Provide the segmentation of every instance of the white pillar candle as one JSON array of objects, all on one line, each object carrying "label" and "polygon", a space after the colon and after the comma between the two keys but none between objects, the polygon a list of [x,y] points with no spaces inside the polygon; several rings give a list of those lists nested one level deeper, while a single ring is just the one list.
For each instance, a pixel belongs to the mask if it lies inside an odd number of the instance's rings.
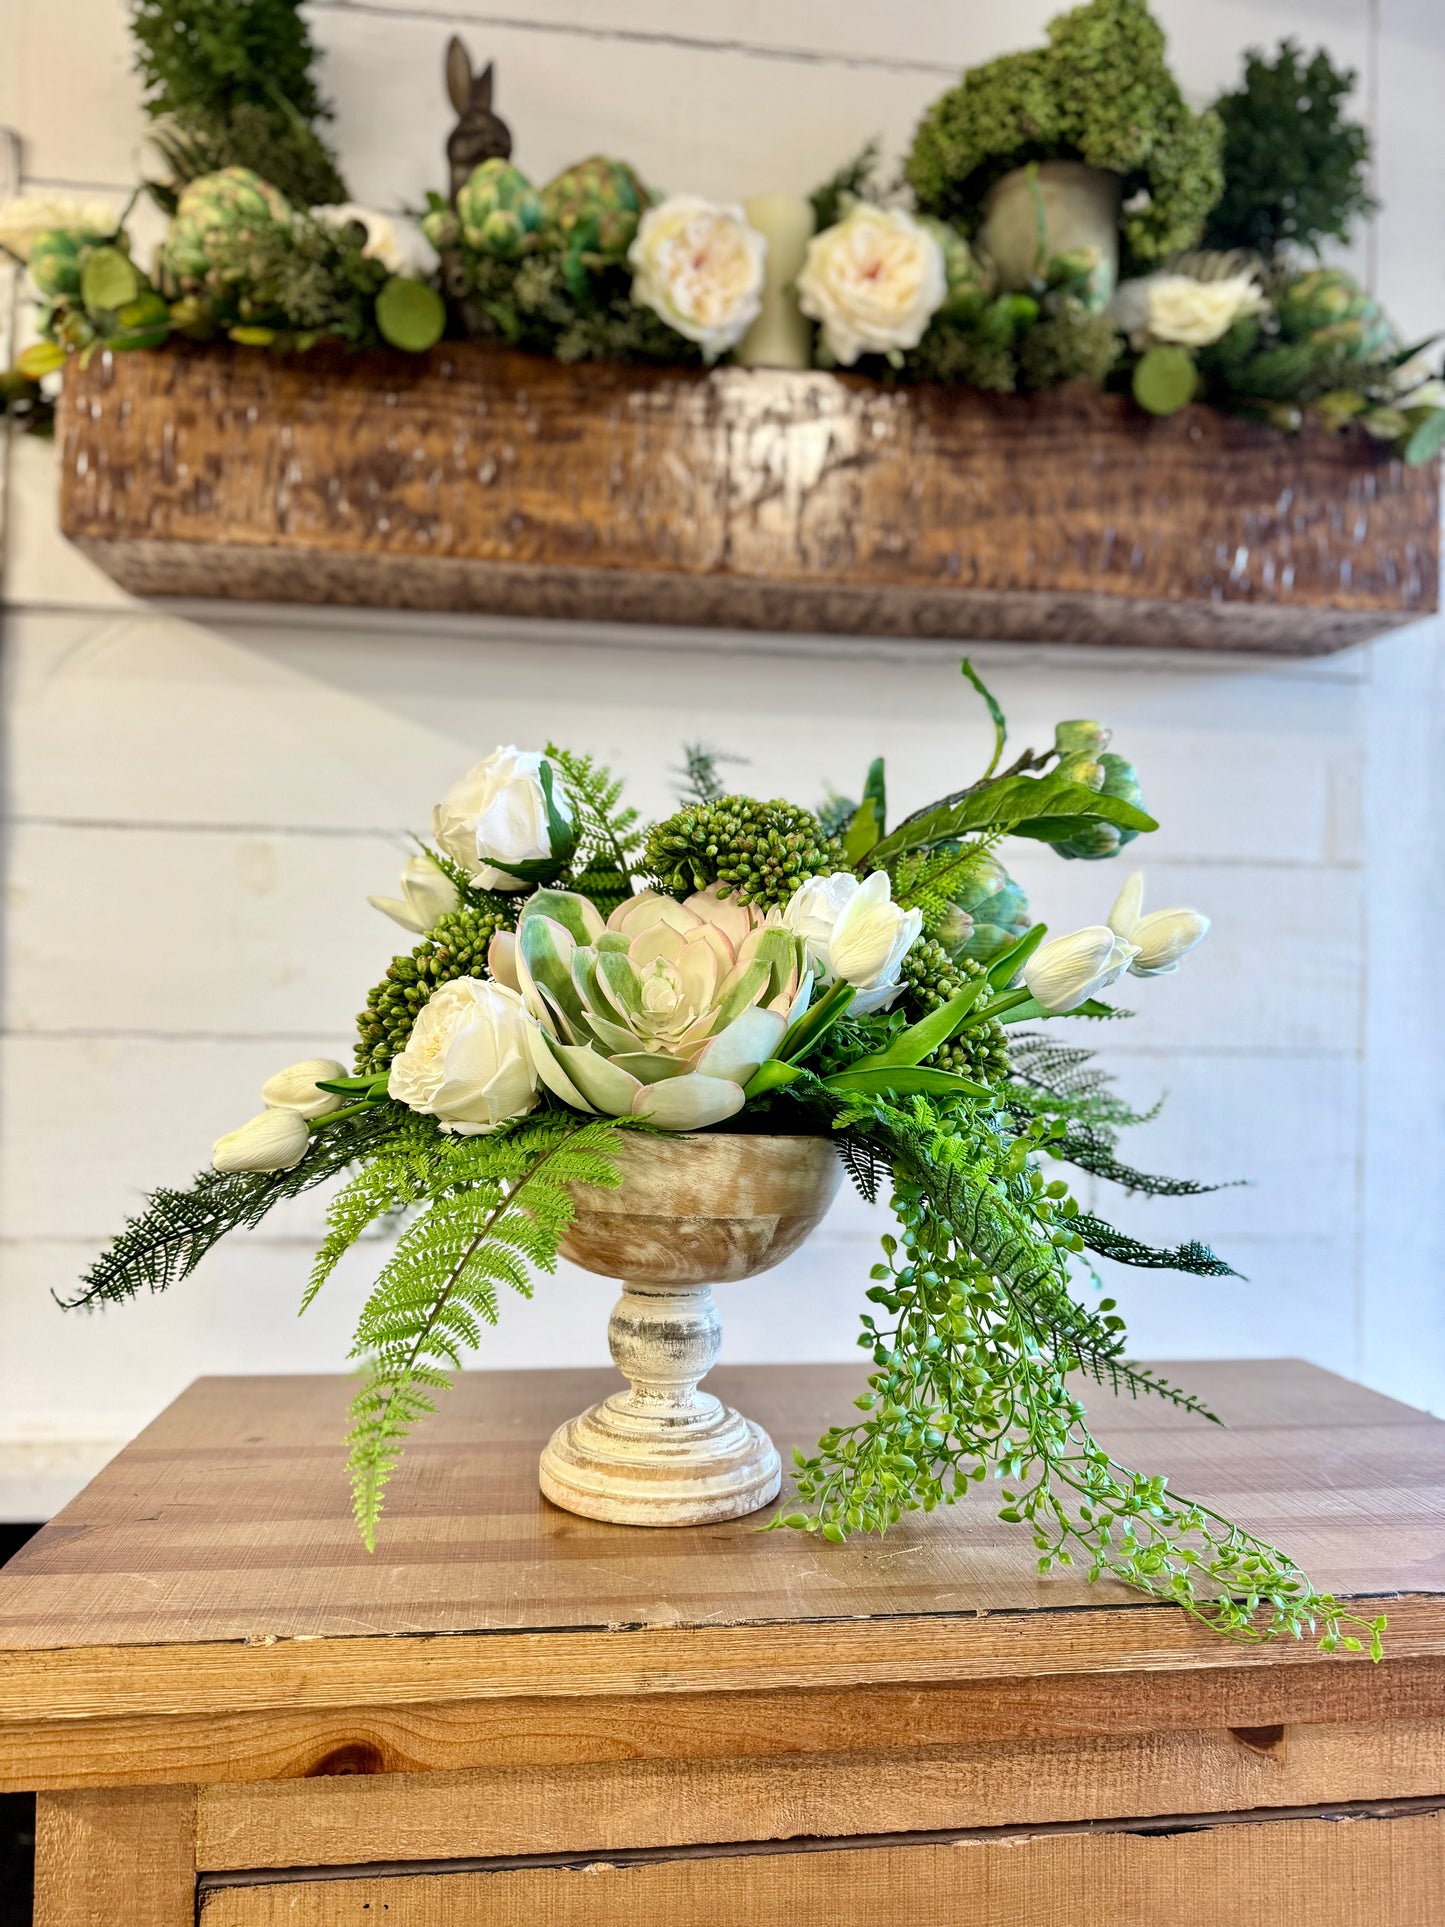
[{"label": "white pillar candle", "polygon": [[810,364],[811,326],[800,312],[793,284],[802,268],[808,243],[815,229],[811,204],[803,197],[771,192],[745,201],[745,211],[750,225],[765,236],[768,246],[761,312],[735,351],[735,360],[744,365],[803,369]]}]

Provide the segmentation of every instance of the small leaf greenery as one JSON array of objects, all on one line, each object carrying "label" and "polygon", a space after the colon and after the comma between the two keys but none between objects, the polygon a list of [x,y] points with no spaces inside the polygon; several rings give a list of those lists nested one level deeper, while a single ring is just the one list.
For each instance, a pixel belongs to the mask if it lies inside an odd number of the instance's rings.
[{"label": "small leaf greenery", "polygon": [[[1037,1027],[1061,1012],[1115,1022],[1126,1014],[1097,994],[1125,969],[1167,975],[1207,925],[1191,911],[1139,918],[1142,884],[1131,878],[1106,925],[1050,942],[997,853],[1009,836],[1047,843],[1063,858],[1106,859],[1154,827],[1134,771],[1096,721],[1060,723],[1052,747],[1003,764],[1007,725],[996,701],[968,662],[962,675],[987,708],[993,751],[980,777],[890,825],[883,760],[870,764],[856,798],[833,792],[820,812],[725,793],[721,753],[696,744],[685,751],[682,809],[645,827],[601,762],[555,744],[531,759],[498,750],[452,796],[495,780],[534,785],[541,845],[499,864],[470,861],[445,805],[408,878],[423,942],[388,971],[389,1001],[369,998],[353,1073],[314,1059],[270,1081],[267,1113],[216,1145],[217,1164],[184,1189],[159,1189],[92,1267],[70,1305],[100,1307],[179,1283],[229,1231],[255,1227],[275,1205],[325,1183],[333,1188],[303,1311],[364,1239],[382,1258],[359,1313],[352,1356],[361,1371],[348,1440],[356,1525],[370,1550],[404,1442],[515,1294],[556,1268],[581,1187],[617,1188],[621,1134],[697,1128],[828,1134],[865,1199],[887,1195],[897,1222],[867,1285],[859,1342],[871,1366],[853,1418],[795,1456],[795,1493],[771,1523],[837,1543],[999,1482],[999,1518],[1030,1536],[1040,1574],[1068,1567],[1175,1605],[1218,1634],[1249,1643],[1286,1635],[1380,1657],[1383,1624],[1316,1590],[1288,1555],[1152,1474],[1123,1466],[1093,1437],[1078,1389],[1081,1377],[1218,1424],[1197,1398],[1128,1357],[1124,1321],[1093,1270],[1093,1258],[1227,1281],[1238,1275],[1202,1241],[1154,1247],[1080,1206],[1069,1168],[1143,1196],[1197,1197],[1216,1186],[1137,1170],[1119,1155],[1120,1133],[1150,1118],[1121,1098],[1089,1049]],[[866,907],[898,940],[866,982],[832,963],[832,937],[802,934],[824,898]],[[456,1097],[459,1073],[420,1082],[437,1029],[480,1013],[467,1050],[491,1049],[483,1112]],[[646,1026],[701,966],[675,948],[701,922],[710,956],[738,948],[712,1005],[672,1033]]]}]

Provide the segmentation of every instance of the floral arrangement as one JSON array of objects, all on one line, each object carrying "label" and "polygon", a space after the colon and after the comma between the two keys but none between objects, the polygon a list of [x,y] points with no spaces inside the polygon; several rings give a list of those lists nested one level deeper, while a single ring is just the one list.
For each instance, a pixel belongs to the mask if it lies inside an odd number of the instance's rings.
[{"label": "floral arrangement", "polygon": [[[818,227],[800,263],[742,207],[652,189],[626,160],[594,154],[538,187],[511,159],[511,134],[492,108],[492,69],[475,77],[459,41],[448,52],[448,85],[461,119],[448,145],[452,185],[413,220],[352,205],[318,127],[327,115],[310,73],[314,52],[293,0],[142,0],[135,17],[139,64],[169,180],[149,184],[173,223],[148,271],[135,260],[125,224],[57,208],[0,210],[0,247],[27,265],[41,303],[40,338],[0,382],[0,406],[44,427],[45,387],[70,354],[158,347],[172,336],[296,352],[321,340],[422,352],[448,333],[559,357],[682,366],[777,358],[776,329],[749,341],[773,277],[794,321],[786,364],[849,368],[879,380],[940,380],[1000,393],[1045,391],[1078,379],[1130,395],[1147,412],[1166,416],[1197,400],[1294,431],[1308,416],[1332,431],[1353,424],[1415,465],[1432,459],[1445,441],[1445,387],[1349,274],[1298,258],[1370,208],[1362,177],[1369,140],[1339,112],[1354,79],[1285,43],[1275,64],[1250,54],[1244,87],[1199,116],[1187,109],[1145,0],[1090,0],[1053,20],[1045,44],[975,68],[924,113],[896,186],[880,183],[871,149],[812,196]],[[1051,209],[1049,173],[1063,163],[1104,190],[1103,213],[1090,222]],[[989,213],[995,196],[1012,187],[1025,241],[1020,266]],[[1134,278],[1115,286],[1118,256]]]},{"label": "floral arrangement", "polygon": [[1210,1187],[1137,1171],[1118,1155],[1120,1130],[1139,1120],[1086,1049],[1040,1028],[1059,1015],[1120,1018],[1105,996],[1120,981],[1172,977],[1209,928],[1192,908],[1146,909],[1142,875],[1130,875],[1100,923],[1058,935],[1036,921],[998,853],[1009,837],[1044,843],[1069,860],[1107,859],[1154,828],[1134,769],[1095,721],[1061,722],[1050,749],[1004,761],[1005,717],[966,661],[993,724],[993,754],[977,778],[891,822],[883,762],[872,764],[857,800],[831,795],[819,810],[725,791],[714,755],[690,750],[684,799],[673,815],[644,827],[607,769],[565,748],[495,750],[446,794],[395,895],[371,900],[416,940],[365,997],[353,1069],[320,1057],[283,1068],[262,1087],[263,1110],[215,1143],[211,1166],[186,1189],[159,1190],[94,1266],[74,1303],[93,1306],[173,1285],[230,1229],[256,1225],[278,1201],[340,1178],[305,1297],[308,1304],[369,1226],[400,1226],[360,1315],[353,1356],[365,1364],[349,1434],[357,1521],[370,1547],[403,1440],[498,1313],[502,1286],[530,1296],[534,1274],[554,1268],[576,1185],[615,1186],[618,1134],[711,1131],[826,1134],[870,1202],[886,1182],[898,1225],[872,1272],[859,1340],[872,1366],[854,1418],[796,1457],[796,1501],[773,1522],[835,1542],[952,1501],[991,1472],[1002,1482],[1000,1516],[1032,1535],[1041,1572],[1072,1564],[1169,1601],[1236,1640],[1316,1631],[1324,1648],[1379,1649],[1383,1621],[1359,1627],[1277,1550],[1151,1475],[1122,1467],[1092,1438],[1070,1374],[1202,1413],[1200,1402],[1126,1358],[1123,1322],[1092,1271],[1093,1255],[1224,1278],[1231,1268],[1198,1242],[1157,1250],[1081,1206],[1064,1174],[1070,1167],[1138,1192],[1190,1196]]}]

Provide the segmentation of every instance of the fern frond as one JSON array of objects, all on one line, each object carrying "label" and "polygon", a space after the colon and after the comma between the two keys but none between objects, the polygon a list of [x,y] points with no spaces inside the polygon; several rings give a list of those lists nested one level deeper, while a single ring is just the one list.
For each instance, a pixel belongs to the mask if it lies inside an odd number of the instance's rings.
[{"label": "fern frond", "polygon": [[637,810],[621,804],[623,782],[593,756],[574,753],[549,742],[545,755],[562,772],[563,784],[573,805],[578,833],[578,854],[573,868],[580,873],[592,869],[631,876],[643,839]]},{"label": "fern frond", "polygon": [[300,1308],[304,1313],[345,1254],[377,1219],[415,1204],[430,1194],[448,1167],[447,1141],[432,1121],[407,1114],[408,1120],[388,1143],[379,1148],[333,1199],[327,1214],[328,1233],[318,1250]]},{"label": "fern frond", "polygon": [[719,765],[725,763],[744,765],[749,759],[739,755],[713,749],[701,743],[683,745],[684,767],[671,772],[682,779],[674,788],[684,802],[707,804],[718,802],[728,793],[730,786],[720,773]]},{"label": "fern frond", "polygon": [[614,1188],[622,1179],[608,1148],[622,1126],[611,1117],[580,1121],[570,1114],[540,1113],[494,1135],[442,1140],[429,1175],[429,1204],[403,1235],[362,1310],[352,1356],[370,1358],[367,1380],[353,1402],[350,1465],[356,1519],[368,1549],[373,1549],[383,1494],[411,1425],[435,1407],[431,1394],[448,1386],[447,1369],[459,1366],[463,1352],[479,1344],[483,1326],[497,1323],[500,1286],[530,1297],[533,1271],[551,1272],[575,1208],[569,1187],[578,1184]]},{"label": "fern frond", "polygon": [[1062,1159],[1089,1173],[1119,1185],[1128,1192],[1149,1196],[1176,1197],[1204,1195],[1240,1184],[1242,1180],[1209,1183],[1142,1172],[1123,1162],[1115,1155],[1108,1137],[1097,1129],[1080,1128],[1070,1131],[1054,1141],[1053,1148]]},{"label": "fern frond", "polygon": [[1096,1217],[1080,1214],[1072,1220],[1072,1227],[1083,1240],[1086,1247],[1098,1254],[1135,1267],[1170,1269],[1198,1276],[1215,1277],[1242,1277],[1235,1269],[1215,1254],[1210,1247],[1194,1239],[1172,1248],[1155,1247],[1135,1239]]},{"label": "fern frond", "polygon": [[210,1249],[232,1230],[255,1227],[275,1205],[334,1177],[357,1161],[373,1156],[404,1127],[411,1114],[398,1105],[374,1106],[317,1131],[301,1161],[289,1170],[270,1173],[226,1173],[204,1170],[187,1190],[163,1188],[150,1195],[145,1210],[131,1221],[85,1275],[81,1292],[61,1302],[66,1310],[127,1301],[144,1289],[159,1293],[189,1275]]}]

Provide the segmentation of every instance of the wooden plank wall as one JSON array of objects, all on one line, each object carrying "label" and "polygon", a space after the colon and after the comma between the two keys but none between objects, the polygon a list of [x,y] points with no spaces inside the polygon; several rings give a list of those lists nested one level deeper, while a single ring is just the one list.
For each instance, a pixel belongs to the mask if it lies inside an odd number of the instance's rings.
[{"label": "wooden plank wall", "polygon": [[[700,736],[752,759],[741,779],[765,793],[855,784],[872,753],[889,755],[900,805],[935,795],[981,756],[984,736],[945,647],[559,631],[514,622],[224,610],[189,619],[131,603],[57,536],[53,451],[32,442],[14,449],[5,563],[6,867],[0,1204],[0,1511],[33,1516],[200,1370],[335,1368],[366,1273],[364,1254],[298,1328],[291,1318],[320,1207],[297,1208],[214,1257],[183,1291],[100,1320],[65,1321],[52,1305],[148,1184],[185,1177],[215,1134],[250,1114],[261,1078],[292,1057],[347,1050],[347,1022],[394,947],[365,893],[390,889],[406,829],[477,752],[554,734],[630,765],[644,809],[665,808],[677,744]],[[1119,1221],[1157,1237],[1211,1234],[1249,1276],[1248,1286],[1127,1277],[1118,1290],[1144,1355],[1299,1353],[1445,1410],[1439,1216],[1418,1207],[1445,1154],[1435,1089],[1445,1065],[1434,962],[1445,934],[1437,627],[1428,625],[1331,661],[1295,665],[982,648],[976,654],[1026,742],[1063,714],[1110,721],[1166,826],[1148,851],[1152,901],[1197,903],[1216,918],[1211,942],[1177,979],[1136,987],[1140,1020],[1107,1038],[1131,1096],[1171,1100],[1135,1148],[1155,1168],[1255,1181],[1198,1205],[1125,1203]],[[410,204],[442,179],[440,55],[454,25],[499,66],[499,104],[516,129],[518,160],[540,178],[588,150],[626,152],[652,181],[724,196],[809,185],[876,130],[894,150],[959,64],[1004,50],[1041,28],[1049,2],[727,0],[685,10],[659,0],[541,1],[501,24],[478,0],[315,6],[340,144],[356,199]],[[1445,320],[1445,152],[1438,133],[1445,27],[1432,0],[1161,0],[1182,78],[1200,100],[1233,81],[1244,45],[1292,33],[1360,68],[1386,206],[1353,256],[1413,336]],[[28,189],[120,194],[142,131],[121,0],[55,0],[25,7],[0,75],[0,120],[21,130]],[[874,1225],[848,1198],[785,1273],[726,1293],[728,1357],[849,1357]],[[608,1287],[572,1275],[507,1311],[483,1363],[599,1362]],[[1102,916],[1124,872],[1021,853],[1015,866],[1059,928]]]}]

